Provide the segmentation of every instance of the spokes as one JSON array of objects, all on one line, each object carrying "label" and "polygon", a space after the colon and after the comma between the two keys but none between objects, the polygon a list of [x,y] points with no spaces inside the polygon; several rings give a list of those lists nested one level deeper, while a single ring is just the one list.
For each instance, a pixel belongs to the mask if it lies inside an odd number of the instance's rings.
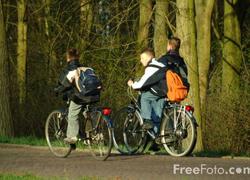
[{"label": "spokes", "polygon": [[[108,126],[107,122],[105,120],[101,119],[101,115],[100,117],[99,115],[98,120],[95,120],[96,123],[94,127],[93,127],[93,123],[91,126],[92,128],[90,128],[87,132],[89,135],[88,140],[89,138],[89,145],[92,155],[97,159],[102,160],[106,160],[109,155],[111,151],[112,145],[112,138],[111,131]],[[90,121],[89,124],[91,124]]]},{"label": "spokes", "polygon": [[144,133],[146,132],[142,131],[140,120],[139,112],[135,111],[137,112],[129,113],[127,116],[124,126],[123,132],[124,140],[126,147],[130,154],[131,153],[136,153],[138,150],[142,145],[144,141],[143,142],[145,135],[144,137]]},{"label": "spokes", "polygon": [[[165,148],[171,155],[176,156],[182,156],[187,154],[193,149],[195,141],[196,141],[196,130],[192,120],[186,112],[180,109],[174,110],[173,111],[174,107],[167,115],[167,119],[165,119],[163,125],[164,125],[164,129],[161,133],[164,137],[163,142],[165,143],[164,146]],[[167,136],[166,132],[171,132],[171,129],[172,131],[173,132],[168,135]]]},{"label": "spokes", "polygon": [[69,145],[64,143],[64,139],[66,136],[67,121],[66,121],[65,117],[62,117],[61,112],[57,111],[55,111],[51,113],[47,119],[46,123],[45,132],[47,142],[52,153],[59,157],[65,157],[70,153],[71,149]]}]

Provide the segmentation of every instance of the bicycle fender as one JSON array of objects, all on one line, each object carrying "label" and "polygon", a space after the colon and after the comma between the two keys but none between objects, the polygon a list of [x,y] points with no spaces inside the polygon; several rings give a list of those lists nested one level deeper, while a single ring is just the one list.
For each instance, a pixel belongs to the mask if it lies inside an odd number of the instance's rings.
[{"label": "bicycle fender", "polygon": [[103,120],[107,122],[109,128],[112,128],[113,126],[111,118],[108,116],[103,115],[102,118]]}]

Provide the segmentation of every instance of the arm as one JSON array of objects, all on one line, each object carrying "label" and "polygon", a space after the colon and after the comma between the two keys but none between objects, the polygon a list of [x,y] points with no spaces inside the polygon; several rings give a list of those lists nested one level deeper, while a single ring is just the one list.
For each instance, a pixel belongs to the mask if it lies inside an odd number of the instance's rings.
[{"label": "arm", "polygon": [[150,66],[146,68],[145,71],[144,75],[142,76],[140,80],[135,82],[131,85],[133,89],[140,89],[144,87],[146,87],[155,83],[156,80],[155,80],[152,78],[155,73],[160,69],[156,67],[150,67]]}]

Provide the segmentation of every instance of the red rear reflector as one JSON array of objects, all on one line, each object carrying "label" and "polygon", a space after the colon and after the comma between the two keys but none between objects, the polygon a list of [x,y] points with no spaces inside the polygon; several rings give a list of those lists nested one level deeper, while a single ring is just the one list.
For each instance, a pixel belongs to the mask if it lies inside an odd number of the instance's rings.
[{"label": "red rear reflector", "polygon": [[102,113],[103,115],[107,116],[111,114],[111,108],[103,108]]},{"label": "red rear reflector", "polygon": [[194,108],[193,107],[188,105],[188,106],[185,107],[186,111],[192,112],[193,113],[194,112]]}]

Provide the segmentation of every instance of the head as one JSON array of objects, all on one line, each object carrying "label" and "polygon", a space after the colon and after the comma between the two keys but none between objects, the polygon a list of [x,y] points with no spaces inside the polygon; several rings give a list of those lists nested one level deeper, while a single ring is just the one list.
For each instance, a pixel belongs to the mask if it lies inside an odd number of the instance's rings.
[{"label": "head", "polygon": [[74,48],[71,48],[67,50],[67,52],[66,56],[67,62],[69,62],[73,60],[78,60],[79,58],[79,54],[78,50]]},{"label": "head", "polygon": [[141,53],[140,58],[140,62],[141,62],[143,66],[147,66],[150,61],[155,57],[155,54],[153,50],[149,48],[144,49]]},{"label": "head", "polygon": [[174,51],[179,52],[179,49],[181,44],[181,40],[180,39],[176,37],[173,37],[168,40],[167,51],[171,51],[170,50]]}]

